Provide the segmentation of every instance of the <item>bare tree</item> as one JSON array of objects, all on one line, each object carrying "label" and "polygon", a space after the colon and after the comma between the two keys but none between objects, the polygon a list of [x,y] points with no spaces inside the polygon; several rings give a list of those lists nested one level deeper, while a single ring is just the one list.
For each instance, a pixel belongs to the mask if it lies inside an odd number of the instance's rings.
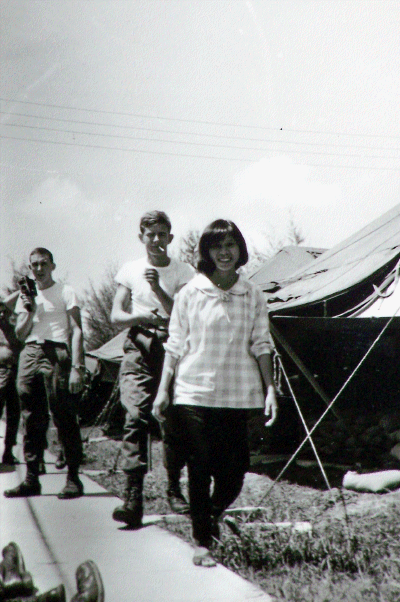
[{"label": "bare tree", "polygon": [[12,293],[19,289],[18,282],[23,276],[29,275],[29,268],[28,264],[24,261],[18,266],[16,264],[14,260],[10,260],[12,274],[11,275],[11,279],[10,283],[3,288],[3,292],[7,295]]},{"label": "bare tree", "polygon": [[198,245],[200,237],[200,232],[197,230],[189,230],[186,235],[180,238],[178,253],[178,259],[193,266],[195,268],[197,268],[198,258]]},{"label": "bare tree", "polygon": [[100,286],[96,288],[90,280],[90,289],[85,292],[84,296],[83,319],[83,325],[87,350],[96,349],[114,337],[122,329],[111,323],[111,312],[117,285],[114,278],[117,271],[115,266],[110,265],[106,270]]},{"label": "bare tree", "polygon": [[287,231],[284,236],[278,238],[273,230],[264,233],[265,242],[262,249],[253,246],[249,250],[249,261],[243,269],[243,273],[250,274],[266,261],[271,258],[286,246],[290,245],[297,246],[301,245],[306,240],[300,228],[296,225],[292,216],[291,215],[287,227]]}]

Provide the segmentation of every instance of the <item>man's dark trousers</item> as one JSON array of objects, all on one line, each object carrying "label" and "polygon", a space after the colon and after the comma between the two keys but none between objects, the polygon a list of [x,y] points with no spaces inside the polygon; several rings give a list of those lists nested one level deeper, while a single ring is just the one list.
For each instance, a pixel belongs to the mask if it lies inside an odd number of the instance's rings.
[{"label": "man's dark trousers", "polygon": [[68,391],[71,362],[67,346],[64,344],[47,341],[42,344],[34,343],[27,343],[21,352],[18,365],[17,388],[21,403],[22,414],[24,422],[24,454],[28,471],[32,474],[38,474],[38,469],[46,444],[46,434],[49,422],[49,408],[52,414],[65,452],[66,462],[69,468],[78,469],[82,459],[82,443],[75,399]]},{"label": "man's dark trousers", "polygon": [[[163,331],[156,331],[134,326],[130,331],[124,345],[125,356],[122,361],[120,371],[120,382],[121,402],[126,411],[124,434],[121,451],[122,455],[122,468],[128,474],[136,472],[140,472],[144,474],[147,470],[148,457],[147,438],[150,428],[152,404],[156,396],[161,376],[164,357],[163,343],[167,337],[167,333]],[[168,417],[163,431],[164,455],[167,472],[178,475],[185,464],[183,449],[179,448],[179,443],[175,434],[170,432]]]}]

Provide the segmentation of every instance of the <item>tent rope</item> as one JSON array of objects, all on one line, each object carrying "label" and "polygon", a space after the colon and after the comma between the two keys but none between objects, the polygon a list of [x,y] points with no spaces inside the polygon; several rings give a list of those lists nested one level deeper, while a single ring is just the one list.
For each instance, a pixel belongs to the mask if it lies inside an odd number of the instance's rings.
[{"label": "tent rope", "polygon": [[389,292],[383,293],[380,289],[380,288],[375,285],[373,285],[374,290],[377,296],[381,298],[387,298],[391,296],[394,292],[396,289],[399,280],[400,272],[400,260],[399,260],[396,265],[394,272],[394,284],[393,289]]},{"label": "tent rope", "polygon": [[304,428],[306,432],[310,442],[313,451],[321,471],[327,486],[331,492],[331,487],[327,476],[313,441],[311,437],[310,432],[303,415],[290,382],[282,361],[281,355],[278,353],[278,358],[284,375],[291,394],[297,410],[301,419]]},{"label": "tent rope", "polygon": [[[374,291],[365,299],[364,299],[358,304],[342,313],[335,315],[334,318],[349,317],[357,317],[373,305],[377,299],[390,297],[395,291],[400,277],[400,259],[395,267],[386,277],[379,287],[374,284],[372,284]],[[387,290],[394,281],[394,286],[390,293],[383,293],[382,290]]]},{"label": "tent rope", "polygon": [[349,383],[370,354],[385,332],[397,314],[400,310],[400,305],[395,312],[390,318],[362,358],[329,404],[319,419],[307,434],[305,438],[282,469],[274,481],[261,498],[258,503],[259,506],[268,496],[279,480],[286,471],[287,469],[297,456],[308,440],[311,442],[311,436],[320,424]]}]

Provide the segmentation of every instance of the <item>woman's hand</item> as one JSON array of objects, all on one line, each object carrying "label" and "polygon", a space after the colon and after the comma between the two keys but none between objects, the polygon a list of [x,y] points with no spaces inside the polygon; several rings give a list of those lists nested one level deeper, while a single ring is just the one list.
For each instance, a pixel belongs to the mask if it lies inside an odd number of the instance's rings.
[{"label": "woman's hand", "polygon": [[265,424],[266,428],[270,426],[275,422],[277,415],[278,409],[275,388],[271,384],[268,388],[265,403],[265,413],[264,411],[266,417],[271,416],[271,417]]},{"label": "woman's hand", "polygon": [[168,392],[164,391],[159,391],[153,403],[152,414],[156,420],[162,423],[165,419],[164,412],[168,406],[170,402]]},{"label": "woman's hand", "polygon": [[69,392],[73,394],[76,394],[82,391],[83,387],[83,376],[80,370],[77,368],[72,367],[71,370],[69,378]]}]

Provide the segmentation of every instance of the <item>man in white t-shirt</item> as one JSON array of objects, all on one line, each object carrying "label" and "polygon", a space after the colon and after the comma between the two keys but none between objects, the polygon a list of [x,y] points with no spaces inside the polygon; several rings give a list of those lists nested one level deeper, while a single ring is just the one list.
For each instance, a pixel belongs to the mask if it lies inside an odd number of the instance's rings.
[{"label": "man in white t-shirt", "polygon": [[[124,346],[125,354],[119,371],[121,402],[126,411],[126,415],[122,447],[123,469],[126,474],[126,485],[123,505],[116,508],[113,513],[113,518],[134,528],[141,526],[143,513],[143,482],[147,467],[147,437],[150,425],[152,404],[156,395],[161,375],[164,355],[163,343],[167,339],[169,317],[172,309],[174,296],[194,275],[193,267],[169,257],[167,249],[173,238],[170,220],[164,212],[154,211],[141,217],[139,238],[146,248],[146,257],[123,265],[116,277],[118,288],[114,300],[111,318],[113,322],[129,330]],[[179,484],[180,473],[185,463],[183,451],[179,449],[179,443],[172,426],[173,405],[163,432],[165,465],[168,473],[168,497],[171,507],[177,512],[188,512],[188,505],[181,492]]]},{"label": "man in white t-shirt", "polygon": [[58,495],[61,500],[83,496],[83,486],[79,478],[79,468],[82,458],[82,443],[74,395],[83,389],[83,343],[80,310],[75,292],[69,285],[56,283],[52,276],[55,266],[51,252],[41,247],[33,250],[30,255],[30,267],[36,286],[36,293],[25,286],[21,291],[15,310],[17,321],[15,330],[17,337],[24,345],[19,358],[16,388],[20,399],[25,430],[24,435],[24,455],[27,467],[26,479],[15,488],[5,491],[5,497],[24,497],[40,495],[39,466],[46,443],[49,408],[52,413],[65,454],[68,471],[66,485]]}]

